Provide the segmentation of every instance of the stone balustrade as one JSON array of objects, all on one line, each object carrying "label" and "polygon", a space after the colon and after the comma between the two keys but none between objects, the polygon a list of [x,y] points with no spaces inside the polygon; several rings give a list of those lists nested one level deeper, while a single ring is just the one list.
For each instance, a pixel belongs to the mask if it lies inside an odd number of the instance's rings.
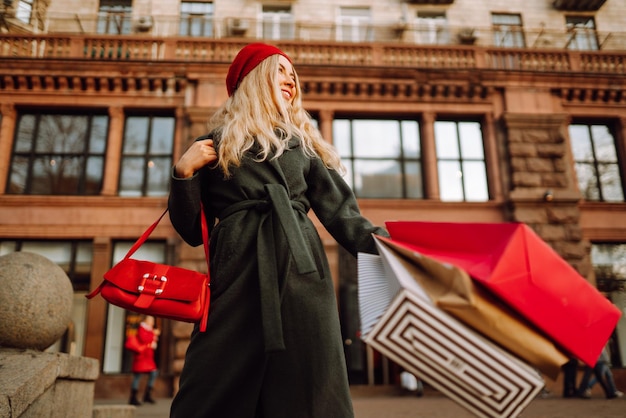
[{"label": "stone balustrade", "polygon": [[[288,53],[298,64],[361,67],[388,67],[466,69],[488,69],[508,71],[563,72],[587,72],[613,74],[626,74],[626,51],[578,51],[562,49],[500,48],[493,47],[456,45],[416,45],[397,43],[367,43],[279,41],[277,45]],[[240,49],[251,40],[239,39],[217,39],[178,37],[150,37],[131,35],[18,34],[0,34],[0,58],[78,59],[84,60],[131,61],[218,62],[229,63]]]}]

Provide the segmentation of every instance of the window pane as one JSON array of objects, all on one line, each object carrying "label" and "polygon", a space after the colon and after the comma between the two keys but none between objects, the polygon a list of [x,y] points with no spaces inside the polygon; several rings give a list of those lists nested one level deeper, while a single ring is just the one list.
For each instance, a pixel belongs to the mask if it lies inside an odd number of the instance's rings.
[{"label": "window pane", "polygon": [[592,135],[596,156],[599,161],[608,162],[617,162],[617,157],[615,145],[613,137],[607,126],[599,125],[592,125],[591,128]]},{"label": "window pane", "polygon": [[123,152],[125,154],[132,154],[136,155],[141,154],[145,154],[147,149],[147,141],[149,125],[149,117],[135,117],[131,116],[126,118]]},{"label": "window pane", "polygon": [[81,170],[83,165],[84,157],[58,156],[36,158],[33,165],[33,180],[31,188],[31,194],[46,194],[55,195],[74,194],[78,187],[78,183],[82,174]]},{"label": "window pane", "polygon": [[351,154],[350,141],[351,137],[350,130],[350,121],[346,120],[342,120],[338,119],[333,121],[333,143],[339,153],[341,157],[350,156]]},{"label": "window pane", "polygon": [[464,159],[484,159],[482,136],[480,124],[476,122],[460,122],[459,125],[461,148],[461,154]]},{"label": "window pane", "polygon": [[440,196],[442,201],[463,201],[462,176],[461,168],[459,162],[447,161],[438,161],[438,172],[440,191]]},{"label": "window pane", "polygon": [[17,241],[5,240],[4,241],[0,241],[0,256],[6,255],[11,253],[17,251]]},{"label": "window pane", "polygon": [[593,165],[584,163],[576,163],[575,166],[580,191],[585,199],[588,200],[596,201],[600,199],[600,196],[596,177],[595,172]]},{"label": "window pane", "polygon": [[36,151],[41,153],[45,152],[66,153],[82,153],[85,149],[85,140],[87,129],[87,117],[82,116],[60,115],[42,115],[39,126],[37,140]]},{"label": "window pane", "polygon": [[102,187],[102,174],[104,170],[104,157],[91,157],[87,159],[87,163],[85,181],[85,194],[90,195],[98,195]]},{"label": "window pane", "polygon": [[168,116],[128,116],[126,122],[122,164],[120,176],[119,196],[163,196],[168,193],[169,177],[172,161],[173,143],[175,132],[175,118]]},{"label": "window pane", "polygon": [[36,120],[34,115],[22,115],[19,120],[17,131],[17,136],[15,146],[15,152],[21,153],[22,152],[27,152],[31,151],[33,143],[34,133],[35,128],[36,124]]},{"label": "window pane", "polygon": [[[155,242],[147,241],[137,249],[133,256],[133,258],[159,263],[165,263],[165,249],[166,251],[165,243],[156,241]],[[134,243],[132,242],[118,242],[114,244],[113,255],[113,265],[121,261],[128,252]]]},{"label": "window pane", "polygon": [[484,162],[465,161],[463,164],[463,176],[465,191],[465,201],[488,201],[488,191],[485,167]]},{"label": "window pane", "polygon": [[142,187],[144,175],[144,157],[127,157],[122,160],[121,174],[120,179],[120,190],[119,192],[120,196],[133,196],[137,197],[142,195]]},{"label": "window pane", "polygon": [[104,154],[106,146],[107,141],[108,125],[108,117],[104,116],[93,116],[92,121],[91,132],[89,146],[89,152],[92,153]]},{"label": "window pane", "polygon": [[148,179],[147,196],[164,196],[168,194],[168,190],[170,171],[172,165],[171,162],[171,158],[167,157],[168,158],[153,158],[148,164]]},{"label": "window pane", "polygon": [[398,163],[394,161],[385,160],[381,161],[357,160],[355,162],[356,178],[355,176],[356,190],[359,197],[370,198],[402,198],[402,182],[400,176],[400,169]]},{"label": "window pane", "polygon": [[13,194],[20,194],[25,193],[27,180],[28,176],[29,159],[16,156],[13,159],[11,166],[10,181],[7,192]]},{"label": "window pane", "polygon": [[569,129],[570,139],[573,154],[575,161],[593,161],[593,152],[591,146],[591,142],[589,134],[589,128],[585,125],[570,125]]},{"label": "window pane", "polygon": [[404,166],[405,171],[406,193],[406,197],[409,198],[419,199],[424,198],[423,189],[422,175],[421,170],[421,164],[418,162],[407,162]]},{"label": "window pane", "polygon": [[354,157],[361,158],[369,157],[373,158],[398,157],[400,153],[399,125],[397,121],[365,120],[355,120],[353,123],[354,145]]},{"label": "window pane", "polygon": [[152,121],[152,127],[150,145],[150,154],[172,154],[174,131],[174,119],[170,117],[155,117]]},{"label": "window pane", "polygon": [[66,242],[65,243],[56,241],[23,241],[21,251],[35,253],[43,256],[47,258],[51,261],[61,266],[67,266],[63,269],[67,272],[67,267],[71,258],[71,247],[70,243]]},{"label": "window pane", "polygon": [[506,25],[521,25],[521,16],[513,14],[492,14],[492,20],[493,24]]},{"label": "window pane", "polygon": [[460,155],[458,145],[456,127],[456,123],[452,122],[436,121],[434,125],[435,133],[436,150],[438,158],[459,158]]},{"label": "window pane", "polygon": [[619,202],[624,201],[624,197],[622,188],[620,175],[616,164],[599,164],[600,178],[600,182],[602,189],[602,194],[604,201],[608,201]]},{"label": "window pane", "polygon": [[401,121],[402,134],[402,138],[403,150],[405,158],[420,158],[421,156],[420,142],[419,127],[418,123],[414,121]]},{"label": "window pane", "polygon": [[585,199],[599,201],[624,201],[624,192],[615,142],[611,129],[606,125],[596,125],[574,124],[569,126],[570,142],[575,163],[575,167],[579,188]]},{"label": "window pane", "polygon": [[597,278],[607,278],[621,280],[626,280],[626,244],[620,243],[614,244],[592,244],[591,252],[591,256]]},{"label": "window pane", "polygon": [[346,170],[346,175],[345,173],[344,179],[353,191],[355,190],[354,178],[354,174],[350,160],[348,161],[342,160],[342,164],[343,163]]}]

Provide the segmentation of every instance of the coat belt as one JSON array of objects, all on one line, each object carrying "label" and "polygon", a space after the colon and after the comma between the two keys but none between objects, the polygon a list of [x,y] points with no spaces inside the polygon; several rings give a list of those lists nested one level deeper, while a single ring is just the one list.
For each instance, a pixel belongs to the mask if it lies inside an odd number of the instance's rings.
[{"label": "coat belt", "polygon": [[257,256],[263,331],[266,352],[285,350],[280,309],[280,293],[278,283],[278,277],[287,277],[288,271],[278,272],[276,251],[282,251],[276,247],[273,236],[273,218],[275,213],[286,240],[298,273],[302,276],[316,272],[316,265],[309,251],[295,214],[295,210],[306,214],[306,208],[302,202],[290,200],[286,190],[281,184],[266,184],[267,199],[261,200],[246,200],[233,204],[220,213],[219,219],[223,219],[236,212],[244,210],[256,210],[261,216],[257,232]]}]

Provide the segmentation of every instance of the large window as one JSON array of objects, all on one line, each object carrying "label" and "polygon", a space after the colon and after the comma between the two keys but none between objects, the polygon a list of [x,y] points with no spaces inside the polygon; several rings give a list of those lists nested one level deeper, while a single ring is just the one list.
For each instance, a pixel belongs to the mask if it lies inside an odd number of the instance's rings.
[{"label": "large window", "polygon": [[[15,17],[23,23],[30,24],[33,12],[33,8],[34,0],[18,0],[16,10]],[[7,3],[7,1],[4,1],[5,6]],[[11,3],[9,0],[9,4]]]},{"label": "large window", "polygon": [[45,257],[58,265],[64,270],[72,284],[74,291],[74,296],[71,317],[71,323],[68,328],[68,332],[57,342],[46,350],[55,352],[59,351],[66,352],[76,355],[82,355],[84,347],[87,304],[86,295],[89,289],[92,264],[92,241],[72,240],[68,241],[48,240],[44,241],[26,240],[0,240],[0,256],[19,251],[34,253]]},{"label": "large window", "polygon": [[[613,242],[611,243],[593,243],[591,249],[591,258],[593,265],[598,289],[608,295],[613,303],[623,312],[626,312],[626,243]],[[624,367],[626,364],[626,318],[622,315],[618,322],[615,332],[609,342],[609,346],[611,350],[611,360],[614,367]]]},{"label": "large window", "polygon": [[417,12],[416,23],[416,42],[422,44],[448,44],[450,40],[449,37],[449,32],[445,12]]},{"label": "large window", "polygon": [[97,195],[101,191],[108,124],[108,116],[100,115],[26,113],[19,115],[7,189],[8,194],[56,195]]},{"label": "large window", "polygon": [[624,187],[619,165],[614,136],[609,126],[602,124],[570,124],[569,129],[570,140],[580,192],[586,200],[595,201],[618,202],[624,201]]},{"label": "large window", "polygon": [[483,142],[480,123],[471,121],[446,121],[440,120],[435,122],[435,135],[438,175],[441,200],[446,201],[485,201],[489,200]]},{"label": "large window", "polygon": [[497,47],[521,48],[525,47],[525,43],[521,16],[517,14],[494,14],[492,16],[492,21],[494,41],[494,45]]},{"label": "large window", "polygon": [[333,122],[333,139],[348,173],[346,179],[358,198],[424,198],[423,186],[420,139],[418,122],[410,120],[336,119]]},{"label": "large window", "polygon": [[568,49],[579,50],[599,50],[595,22],[593,17],[577,16],[568,16],[566,19],[566,25],[569,35],[567,46]]},{"label": "large window", "polygon": [[[131,365],[132,357],[128,351],[124,349],[124,343],[126,337],[138,323],[139,319],[138,315],[113,305],[108,305],[106,332],[105,339],[105,348],[102,369],[104,373],[126,373],[131,371]],[[167,247],[165,242],[159,241],[147,241],[134,253],[133,257],[138,259],[160,263],[166,263],[167,257]],[[120,241],[115,243],[113,247],[113,255],[112,266],[122,260],[135,242]]]},{"label": "large window", "polygon": [[127,116],[124,134],[123,152],[121,162],[119,192],[120,196],[138,197],[143,196],[165,196],[168,192],[175,126],[175,118],[168,116],[153,116],[134,115]]},{"label": "large window", "polygon": [[292,14],[290,5],[263,5],[262,23],[263,27],[263,38],[275,40],[284,39],[294,39],[295,35],[295,30],[294,19]]},{"label": "large window", "polygon": [[98,14],[97,29],[97,33],[104,34],[128,34],[132,33],[133,26],[132,23],[132,0],[101,0]]},{"label": "large window", "polygon": [[372,41],[371,20],[371,13],[369,7],[341,7],[339,16],[338,27],[336,35],[338,41],[357,42],[363,42]]},{"label": "large window", "polygon": [[195,2],[183,1],[180,5],[180,19],[179,34],[183,36],[204,37],[213,37],[213,20],[214,6],[212,2]]}]

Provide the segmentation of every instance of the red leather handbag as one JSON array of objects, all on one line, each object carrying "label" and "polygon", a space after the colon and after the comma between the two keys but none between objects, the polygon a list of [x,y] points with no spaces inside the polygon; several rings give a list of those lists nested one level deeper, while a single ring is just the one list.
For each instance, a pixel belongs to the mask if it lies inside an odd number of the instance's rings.
[{"label": "red leather handbag", "polygon": [[200,332],[206,331],[210,301],[210,283],[208,229],[203,209],[201,218],[203,242],[207,264],[207,274],[172,266],[130,258],[150,235],[167,212],[167,208],[163,213],[142,235],[134,244],[122,260],[105,273],[103,282],[86,297],[90,299],[100,293],[103,298],[112,304],[131,311],[157,317],[166,318],[187,322],[200,322]]}]

